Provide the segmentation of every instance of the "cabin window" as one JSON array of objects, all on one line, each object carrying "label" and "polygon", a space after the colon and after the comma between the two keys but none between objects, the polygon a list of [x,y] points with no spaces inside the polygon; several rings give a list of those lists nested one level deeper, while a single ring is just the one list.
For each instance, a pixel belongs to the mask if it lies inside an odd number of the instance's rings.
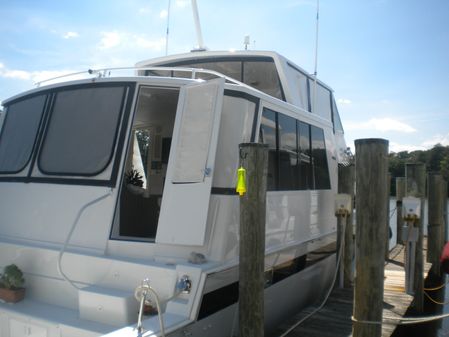
[{"label": "cabin window", "polygon": [[263,111],[259,138],[259,142],[267,144],[269,148],[267,186],[267,191],[282,190],[330,189],[330,181],[325,144],[324,133],[323,129],[300,121],[293,118],[265,108]]},{"label": "cabin window", "polygon": [[298,121],[298,129],[299,151],[299,188],[300,190],[304,190],[308,189],[312,187],[311,159],[310,134],[310,125],[300,121]]},{"label": "cabin window", "polygon": [[[330,96],[331,94],[329,90],[320,84],[318,82],[315,86],[315,81],[312,79],[310,79],[310,88],[312,108],[312,112],[325,119],[331,122],[331,113]],[[316,108],[315,106],[316,103]]]},{"label": "cabin window", "polygon": [[106,168],[112,157],[125,94],[125,88],[120,86],[112,87],[81,88],[57,92],[39,159],[39,169],[46,174],[96,175]]},{"label": "cabin window", "polygon": [[243,83],[247,84],[255,88],[276,98],[283,100],[283,97],[279,77],[274,62],[255,62],[247,61],[249,62],[244,62],[243,67],[244,70],[243,75]]},{"label": "cabin window", "polygon": [[277,120],[276,122],[277,113],[273,111],[268,109],[264,109],[263,111],[261,124],[259,141],[264,144],[268,144],[268,163],[267,186],[267,191],[277,190],[278,180],[278,166],[277,143]]},{"label": "cabin window", "polygon": [[[208,59],[207,63],[200,60],[190,60],[173,63],[164,64],[159,66],[174,67],[199,68],[216,71],[227,76],[251,86],[265,93],[282,100],[285,100],[282,89],[278,73],[273,59],[269,57],[260,57],[240,58],[236,57],[234,58],[225,58]],[[147,75],[183,77],[191,78],[190,72],[155,70],[149,70],[144,73]],[[207,80],[216,77],[213,75],[199,74],[195,77]]]},{"label": "cabin window", "polygon": [[142,86],[139,91],[129,143],[123,176],[121,192],[117,207],[115,219],[111,237],[117,239],[125,239],[132,238],[142,240],[154,240],[158,224],[160,208],[163,192],[178,100],[179,89]]},{"label": "cabin window", "polygon": [[317,127],[312,125],[311,127],[312,159],[312,163],[314,178],[314,189],[330,189],[330,183],[328,167],[326,152],[325,144],[324,133],[323,129]]},{"label": "cabin window", "polygon": [[35,144],[36,138],[43,113],[46,97],[44,94],[19,101],[8,106],[5,119],[0,138],[0,173],[17,173],[23,170],[26,166],[30,159],[33,148]]},{"label": "cabin window", "polygon": [[293,118],[279,113],[278,118],[279,142],[279,163],[280,167],[279,169],[280,173],[279,178],[279,189],[282,190],[297,189],[298,187],[299,176],[298,159],[298,148],[297,139],[296,120]]},{"label": "cabin window", "polygon": [[332,107],[333,117],[334,127],[335,131],[338,131],[343,133],[343,127],[341,121],[336,103],[334,97],[332,97]]}]

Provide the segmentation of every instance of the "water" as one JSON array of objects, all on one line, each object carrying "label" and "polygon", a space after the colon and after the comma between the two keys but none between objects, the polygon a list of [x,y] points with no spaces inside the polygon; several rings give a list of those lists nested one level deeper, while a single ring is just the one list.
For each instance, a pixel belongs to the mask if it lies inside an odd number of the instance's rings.
[{"label": "water", "polygon": [[[398,327],[392,337],[449,337],[449,317],[442,320],[439,320],[423,324],[404,326]],[[438,302],[445,303],[444,305],[435,304],[425,296],[424,313],[420,314],[410,310],[406,313],[406,316],[424,316],[444,314],[449,313],[449,291],[446,291],[446,286],[437,291],[428,291],[429,295]],[[393,235],[390,241],[390,249],[395,245],[397,233],[396,232],[396,201],[394,198],[390,198],[390,226]],[[448,276],[438,277],[431,270],[428,277],[425,282],[424,288],[431,288],[439,286],[447,282]],[[426,200],[425,211],[424,233],[427,234],[427,202]]]}]

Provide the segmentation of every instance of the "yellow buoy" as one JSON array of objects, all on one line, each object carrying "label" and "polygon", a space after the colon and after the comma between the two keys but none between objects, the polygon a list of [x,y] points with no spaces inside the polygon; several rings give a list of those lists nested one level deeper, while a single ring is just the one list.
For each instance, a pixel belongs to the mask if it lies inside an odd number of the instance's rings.
[{"label": "yellow buoy", "polygon": [[237,181],[236,192],[238,192],[240,196],[243,196],[246,192],[246,171],[243,167],[239,167],[237,174],[238,172]]}]

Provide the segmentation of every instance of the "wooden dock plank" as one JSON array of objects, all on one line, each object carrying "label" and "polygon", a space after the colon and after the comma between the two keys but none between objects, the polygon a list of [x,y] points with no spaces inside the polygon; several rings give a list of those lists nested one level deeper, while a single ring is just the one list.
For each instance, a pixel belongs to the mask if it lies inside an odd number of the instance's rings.
[{"label": "wooden dock plank", "polygon": [[[352,321],[351,321],[353,306],[353,289],[347,289],[335,288],[325,305],[320,311],[305,321],[288,334],[288,337],[348,337],[352,336]],[[404,261],[404,250],[402,245],[397,245],[390,253],[390,258],[385,267],[384,296],[383,317],[403,317],[412,302],[413,297],[405,293],[405,272],[403,267]],[[293,325],[315,309],[317,307],[310,307],[285,321],[271,336],[279,336],[286,332]],[[382,324],[382,337],[390,337],[397,326],[386,324]],[[423,276],[426,277],[431,265],[430,263],[425,263]],[[426,248],[426,241],[423,246]]]}]

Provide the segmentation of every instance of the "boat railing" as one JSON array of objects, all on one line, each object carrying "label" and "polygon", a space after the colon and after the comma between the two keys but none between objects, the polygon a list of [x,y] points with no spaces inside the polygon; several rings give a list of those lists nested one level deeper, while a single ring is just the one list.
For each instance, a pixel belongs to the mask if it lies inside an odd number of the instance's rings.
[{"label": "boat railing", "polygon": [[[205,79],[200,77],[207,76],[208,80],[210,77],[225,78],[226,82],[239,85],[248,86],[243,83],[216,71],[199,68],[171,67],[165,67],[161,66],[159,67],[120,67],[96,69],[89,69],[85,71],[70,73],[54,77],[37,82],[34,83],[38,87],[45,83],[52,82],[56,80],[65,79],[72,77],[79,79],[80,76],[93,76],[99,78],[104,78],[113,77],[112,72],[125,71],[136,71],[132,76],[155,77],[189,78],[190,79]],[[144,75],[137,75],[141,71],[147,72]],[[187,76],[179,76],[178,73],[185,73]],[[156,72],[164,72],[164,75],[159,74]]]}]

